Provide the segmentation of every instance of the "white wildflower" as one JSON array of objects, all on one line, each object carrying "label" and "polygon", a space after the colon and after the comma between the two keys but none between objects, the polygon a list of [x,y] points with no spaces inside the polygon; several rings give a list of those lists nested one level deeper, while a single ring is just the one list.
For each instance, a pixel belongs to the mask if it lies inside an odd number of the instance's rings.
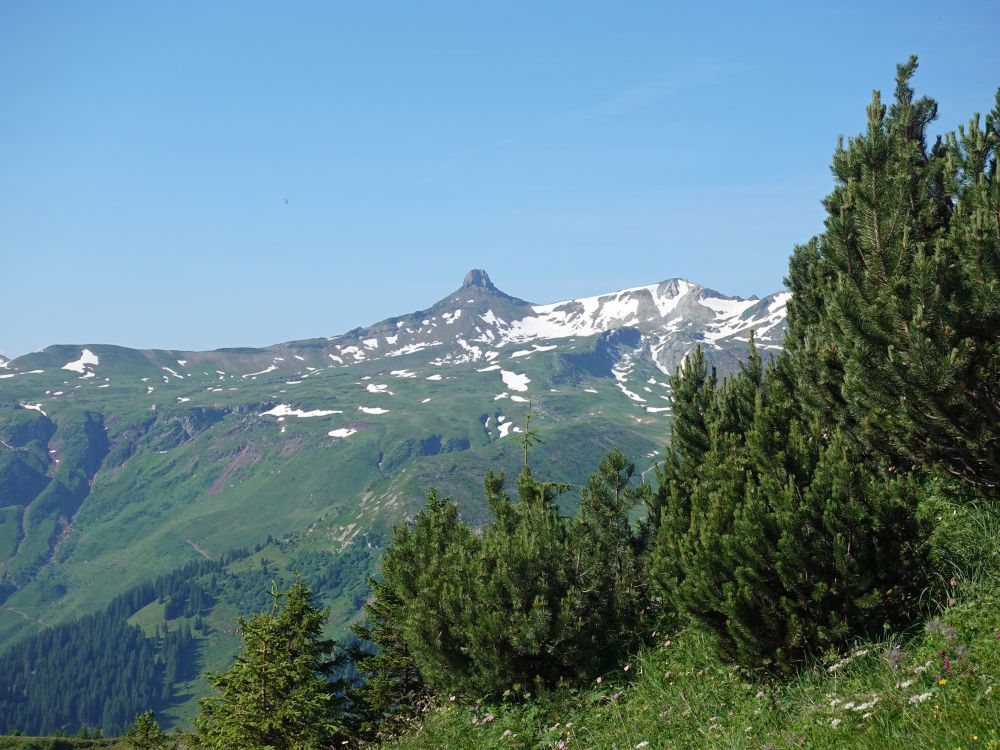
[{"label": "white wildflower", "polygon": [[922,703],[927,700],[931,697],[933,693],[929,691],[918,695],[914,695],[910,697],[908,702],[912,704]]},{"label": "white wildflower", "polygon": [[828,672],[835,672],[837,671],[846,665],[851,661],[851,657],[845,657],[836,663],[828,667]]},{"label": "white wildflower", "polygon": [[926,672],[931,665],[933,661],[929,660],[923,664],[912,669],[914,673],[920,674]]},{"label": "white wildflower", "polygon": [[865,711],[873,707],[877,703],[879,699],[877,696],[873,696],[868,702],[859,704],[853,708],[854,711],[859,712]]}]

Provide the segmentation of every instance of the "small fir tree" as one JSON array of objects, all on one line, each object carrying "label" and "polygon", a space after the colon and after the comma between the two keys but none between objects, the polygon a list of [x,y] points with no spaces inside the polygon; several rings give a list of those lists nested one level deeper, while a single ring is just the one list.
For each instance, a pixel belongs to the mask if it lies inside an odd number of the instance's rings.
[{"label": "small fir tree", "polygon": [[272,584],[272,609],[248,619],[238,618],[244,646],[233,665],[226,673],[207,673],[207,677],[220,695],[199,700],[201,712],[196,721],[200,742],[205,746],[219,750],[297,750],[330,746],[342,731],[342,714],[337,693],[338,686],[329,679],[336,662],[332,656],[336,643],[321,637],[327,613],[313,605],[311,591],[297,579],[286,592]]},{"label": "small fir tree", "polygon": [[646,516],[641,525],[644,546],[650,549],[650,569],[656,581],[653,591],[664,615],[671,616],[677,613],[676,592],[682,577],[680,545],[689,530],[691,510],[690,498],[706,453],[711,447],[709,425],[716,403],[717,382],[715,368],[710,370],[703,350],[699,345],[670,379],[671,408],[673,413],[669,443],[664,462],[655,466],[657,490],[648,494]]},{"label": "small fir tree", "polygon": [[168,738],[156,720],[153,710],[148,710],[136,716],[135,720],[128,728],[123,737],[125,745],[132,750],[156,750],[167,747]]},{"label": "small fir tree", "polygon": [[370,737],[391,736],[401,731],[417,717],[422,707],[427,704],[430,695],[422,676],[407,646],[400,618],[405,616],[405,602],[399,599],[394,588],[383,576],[369,578],[371,596],[364,606],[366,619],[350,628],[360,641],[351,649],[350,656],[361,679],[350,691],[351,706],[362,734]]},{"label": "small fir tree", "polygon": [[708,427],[709,413],[714,404],[717,381],[715,367],[710,369],[703,348],[699,344],[670,378],[671,412],[670,438],[664,461],[654,467],[658,483],[658,491],[650,494],[647,500],[647,513],[641,524],[644,539],[649,543],[665,520],[662,513],[677,514],[681,520],[688,515],[685,506],[703,456],[710,446]]},{"label": "small fir tree", "polygon": [[652,492],[648,485],[634,482],[636,466],[620,451],[615,449],[601,459],[598,470],[581,489],[578,513],[571,540],[571,578],[574,582],[573,616],[576,620],[574,639],[578,653],[575,658],[580,676],[599,672],[611,661],[625,657],[637,644],[649,597],[641,532],[633,531],[630,516],[635,507],[647,501]]}]

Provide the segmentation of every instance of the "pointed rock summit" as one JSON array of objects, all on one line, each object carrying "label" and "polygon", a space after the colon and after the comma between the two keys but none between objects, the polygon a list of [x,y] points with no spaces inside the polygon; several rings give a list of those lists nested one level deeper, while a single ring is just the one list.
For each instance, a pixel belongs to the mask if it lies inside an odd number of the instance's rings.
[{"label": "pointed rock summit", "polygon": [[463,281],[463,287],[477,287],[489,289],[496,289],[486,271],[482,269],[471,269],[466,275]]},{"label": "pointed rock summit", "polygon": [[439,306],[453,306],[457,302],[464,307],[474,303],[479,306],[485,305],[482,312],[492,308],[496,315],[506,315],[506,319],[511,319],[516,313],[504,305],[511,304],[517,307],[530,307],[530,303],[505,293],[496,287],[485,270],[477,268],[469,271],[465,276],[461,287],[431,308],[431,312]]}]

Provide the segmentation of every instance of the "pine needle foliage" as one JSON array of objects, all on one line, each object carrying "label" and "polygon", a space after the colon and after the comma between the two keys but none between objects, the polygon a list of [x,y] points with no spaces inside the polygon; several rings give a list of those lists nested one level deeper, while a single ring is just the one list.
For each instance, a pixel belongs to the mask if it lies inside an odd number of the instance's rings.
[{"label": "pine needle foliage", "polygon": [[390,619],[398,625],[408,649],[419,668],[424,680],[433,685],[446,683],[448,675],[466,674],[471,662],[466,649],[463,628],[468,616],[467,604],[472,592],[469,561],[474,559],[481,542],[460,519],[457,505],[431,491],[426,509],[417,516],[412,529],[402,526],[398,528],[383,560],[382,575],[388,590],[395,594],[395,602],[384,599],[382,603],[400,608]]},{"label": "pine needle foliage", "polygon": [[650,592],[664,624],[676,624],[683,608],[678,599],[678,589],[685,576],[682,565],[681,546],[690,527],[691,509],[691,495],[706,454],[712,446],[709,423],[716,400],[717,378],[714,367],[710,369],[703,350],[699,345],[670,378],[673,417],[670,438],[664,461],[655,467],[657,489],[648,495],[646,516],[641,526],[654,582]]},{"label": "pine needle foliage", "polygon": [[894,102],[887,107],[876,90],[869,108],[866,132],[838,146],[833,159],[834,189],[824,202],[827,213],[825,232],[794,251],[787,282],[793,293],[786,346],[795,367],[786,374],[796,382],[804,403],[861,444],[867,454],[880,457],[901,470],[932,468],[969,483],[988,495],[1000,496],[1000,264],[1000,182],[997,155],[1000,139],[1000,91],[995,109],[983,121],[977,114],[966,127],[929,143],[926,129],[937,116],[937,104],[929,98],[916,98],[909,82],[917,69],[916,57],[898,67]]},{"label": "pine needle foliage", "polygon": [[400,624],[394,618],[402,609],[403,602],[392,587],[381,576],[369,579],[372,594],[364,608],[365,620],[350,627],[358,642],[350,651],[350,658],[360,678],[350,691],[351,708],[359,733],[364,736],[383,736],[396,734],[418,717],[421,707],[426,704],[429,695],[419,670],[407,646]]},{"label": "pine needle foliage", "polygon": [[[393,653],[404,654],[431,691],[475,697],[530,692],[533,688],[581,680],[599,673],[632,647],[646,596],[638,555],[638,536],[631,528],[628,515],[649,489],[633,482],[635,467],[617,450],[603,459],[597,472],[582,489],[577,517],[561,516],[555,500],[568,486],[536,480],[526,465],[518,478],[516,503],[506,492],[504,475],[488,471],[484,487],[494,519],[478,536],[459,520],[457,506],[433,493],[411,527],[398,527],[383,562],[382,579],[368,612],[379,637],[393,636]],[[397,671],[394,686],[403,686]],[[401,691],[392,700],[401,705]]]},{"label": "pine needle foliage", "polygon": [[671,601],[714,634],[723,655],[747,667],[784,671],[802,665],[808,656],[906,621],[916,613],[918,595],[931,575],[921,501],[942,474],[982,495],[1000,497],[1000,187],[998,181],[1000,103],[981,125],[978,115],[957,133],[929,142],[926,132],[938,113],[934,100],[916,97],[909,83],[916,70],[916,57],[898,67],[894,100],[886,107],[876,91],[867,112],[867,131],[838,146],[833,158],[834,190],[826,199],[826,232],[794,250],[787,282],[792,293],[786,347],[773,367],[764,368],[752,345],[749,360],[737,375],[718,386],[696,354],[675,377],[672,396],[677,419],[647,526],[656,529],[651,568],[660,600]]},{"label": "pine needle foliage", "polygon": [[[753,670],[789,671],[804,663],[807,657],[904,621],[913,613],[925,571],[916,516],[918,483],[897,474],[876,474],[859,461],[857,449],[839,429],[825,430],[817,416],[803,418],[777,367],[765,368],[751,341],[751,355],[739,373],[715,389],[693,367],[680,377],[704,382],[708,447],[692,456],[690,465],[663,474],[673,501],[666,503],[652,556],[654,577],[660,593],[714,635],[722,656]],[[684,473],[691,478],[685,486],[673,478]],[[690,386],[676,392],[692,393]]]}]

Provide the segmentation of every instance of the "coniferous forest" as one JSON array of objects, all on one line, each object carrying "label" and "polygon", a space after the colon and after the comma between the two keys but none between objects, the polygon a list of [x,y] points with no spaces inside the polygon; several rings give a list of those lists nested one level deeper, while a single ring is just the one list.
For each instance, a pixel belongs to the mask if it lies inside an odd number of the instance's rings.
[{"label": "coniferous forest", "polygon": [[[475,527],[463,520],[459,503],[432,490],[416,519],[395,527],[350,643],[335,643],[322,634],[326,615],[312,599],[318,578],[271,588],[269,602],[238,622],[243,647],[231,668],[206,675],[215,692],[204,699],[192,734],[169,740],[204,748],[445,747],[769,747],[1000,746],[1000,266],[1000,91],[991,112],[932,139],[938,105],[912,89],[916,58],[899,65],[892,96],[873,95],[862,132],[836,145],[823,232],[792,250],[786,285],[792,293],[785,346],[775,357],[754,346],[735,374],[720,378],[706,349],[694,349],[670,380],[673,415],[665,456],[646,482],[626,454],[612,449],[577,485],[542,481],[532,473],[532,458],[544,454],[529,415],[521,431],[521,469],[516,477],[488,470],[483,487],[491,519]],[[0,656],[0,728],[37,735],[61,725],[128,733],[129,746],[164,746],[168,741],[147,711],[170,703],[168,685],[191,666],[191,629],[149,637],[127,620],[153,600],[195,619],[223,584],[205,583],[221,564],[204,561],[117,599],[103,613],[49,630]]]}]

